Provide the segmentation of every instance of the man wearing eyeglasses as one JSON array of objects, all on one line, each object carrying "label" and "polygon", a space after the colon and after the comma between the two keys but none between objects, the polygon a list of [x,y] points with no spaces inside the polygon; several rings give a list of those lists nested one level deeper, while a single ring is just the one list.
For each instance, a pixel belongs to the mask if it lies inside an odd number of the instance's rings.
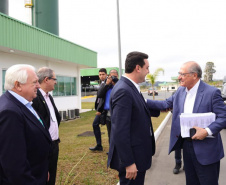
[{"label": "man wearing eyeglasses", "polygon": [[33,101],[32,107],[33,105],[33,107],[42,118],[48,129],[52,139],[52,149],[50,154],[49,163],[49,173],[50,177],[48,183],[46,184],[51,185],[55,185],[56,173],[57,169],[57,165],[59,150],[59,130],[58,128],[60,124],[61,118],[61,117],[56,106],[52,97],[50,94],[51,91],[54,90],[54,87],[57,83],[56,75],[52,69],[45,67],[43,67],[38,70],[37,75],[39,79],[40,87],[37,92],[37,96]]},{"label": "man wearing eyeglasses", "polygon": [[[220,90],[201,81],[202,71],[200,67],[196,62],[191,61],[183,64],[180,69],[178,78],[181,86],[172,96],[164,101],[159,101],[147,100],[147,105],[157,110],[173,109],[170,143],[169,148],[169,153],[177,149],[183,148],[183,152],[184,166],[186,178],[186,185],[218,185],[219,172],[220,168],[220,161],[224,156],[224,152],[220,132],[224,128],[226,127],[226,107],[223,102]],[[196,130],[196,134],[190,138],[181,138],[180,119],[181,113],[206,113],[208,112],[212,112],[216,114],[216,120],[207,127],[206,128],[194,127]],[[212,136],[212,138],[207,138],[207,136]]]}]

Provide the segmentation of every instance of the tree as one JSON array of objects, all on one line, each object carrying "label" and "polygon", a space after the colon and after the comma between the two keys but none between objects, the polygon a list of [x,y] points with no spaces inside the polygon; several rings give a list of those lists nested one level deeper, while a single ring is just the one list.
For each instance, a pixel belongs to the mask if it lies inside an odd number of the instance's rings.
[{"label": "tree", "polygon": [[215,67],[213,62],[207,62],[206,65],[204,72],[205,72],[204,79],[205,82],[209,82],[214,80],[212,79],[213,77],[213,73],[214,73],[217,71],[213,68]]},{"label": "tree", "polygon": [[[150,73],[145,77],[150,80],[149,83],[150,81],[153,91],[154,89],[154,85],[157,79],[157,77],[158,77],[160,72],[162,72],[164,75],[164,69],[162,68],[158,68],[158,70],[157,68],[153,74]],[[156,94],[152,93],[153,95],[153,99],[155,99],[155,95]]]}]

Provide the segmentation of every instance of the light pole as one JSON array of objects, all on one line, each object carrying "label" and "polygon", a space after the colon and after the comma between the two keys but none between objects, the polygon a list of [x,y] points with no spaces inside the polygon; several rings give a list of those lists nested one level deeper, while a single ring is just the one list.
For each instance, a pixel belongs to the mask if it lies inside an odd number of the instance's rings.
[{"label": "light pole", "polygon": [[118,33],[118,47],[119,61],[119,76],[120,78],[122,74],[122,70],[121,57],[121,46],[120,31],[120,22],[119,7],[119,0],[115,0],[117,1],[117,19]]}]

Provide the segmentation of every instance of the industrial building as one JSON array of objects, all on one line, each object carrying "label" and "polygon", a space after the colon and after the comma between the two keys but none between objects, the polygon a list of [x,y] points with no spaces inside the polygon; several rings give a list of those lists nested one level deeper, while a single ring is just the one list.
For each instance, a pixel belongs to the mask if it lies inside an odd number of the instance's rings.
[{"label": "industrial building", "polygon": [[97,53],[84,47],[63,39],[58,36],[58,0],[42,0],[34,1],[34,4],[31,4],[32,10],[32,25],[29,25],[8,16],[8,0],[1,0],[0,4],[0,29],[0,76],[2,84],[0,87],[0,95],[5,92],[4,89],[4,80],[6,69],[15,64],[28,64],[32,65],[37,69],[44,66],[52,68],[56,74],[58,83],[53,92],[53,98],[59,110],[77,109],[81,109],[81,88],[80,69],[87,68],[97,68]]}]

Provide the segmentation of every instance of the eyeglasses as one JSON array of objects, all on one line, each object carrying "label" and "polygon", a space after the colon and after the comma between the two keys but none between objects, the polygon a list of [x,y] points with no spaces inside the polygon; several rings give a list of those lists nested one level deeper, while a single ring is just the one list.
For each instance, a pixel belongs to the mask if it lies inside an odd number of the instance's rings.
[{"label": "eyeglasses", "polygon": [[191,74],[195,72],[183,73],[178,72],[179,76],[185,77],[186,75],[187,74]]},{"label": "eyeglasses", "polygon": [[57,81],[57,79],[56,78],[48,77],[48,79],[53,79],[51,80]]}]

